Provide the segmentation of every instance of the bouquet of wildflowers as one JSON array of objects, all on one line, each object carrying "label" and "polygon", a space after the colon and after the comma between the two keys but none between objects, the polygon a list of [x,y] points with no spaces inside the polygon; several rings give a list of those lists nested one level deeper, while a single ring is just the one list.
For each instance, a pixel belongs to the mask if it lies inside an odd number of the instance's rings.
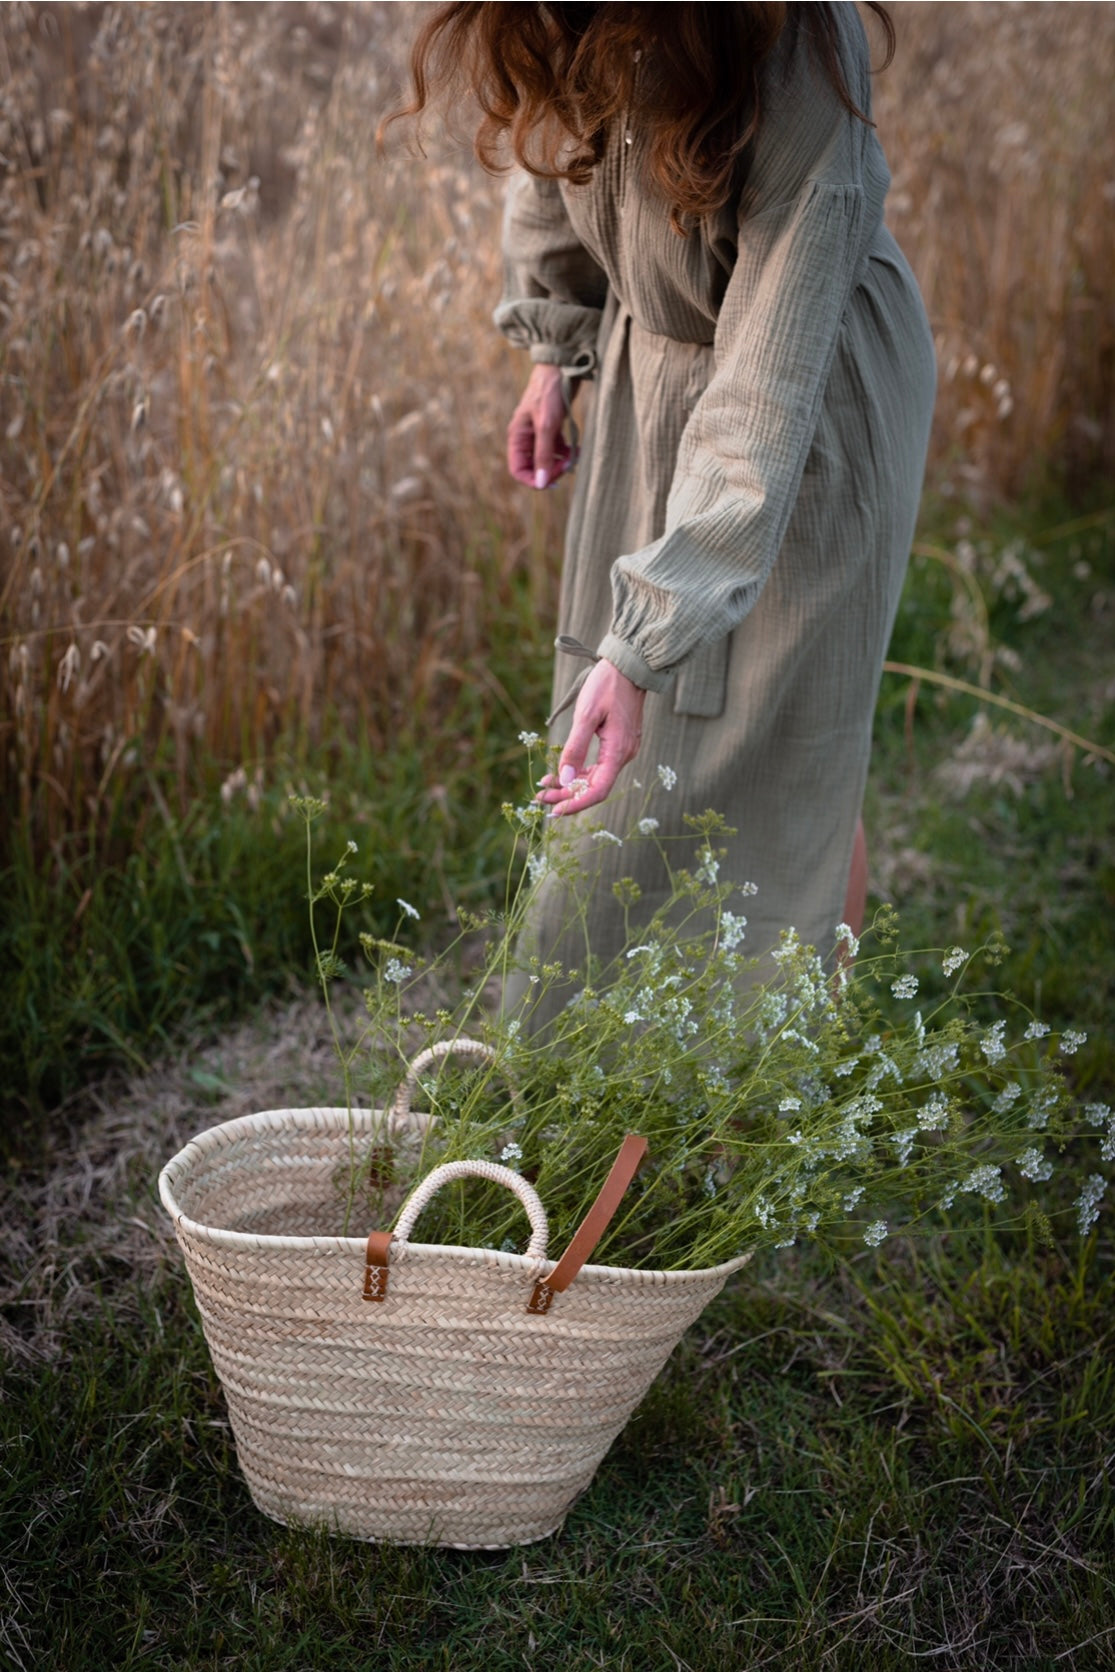
[{"label": "bouquet of wildflowers", "polygon": [[[330,999],[342,915],[370,891],[345,872],[352,853],[315,883],[309,831],[322,805],[302,800],[318,968],[351,1095],[358,1078],[385,1102],[417,1047],[434,1040],[480,1039],[491,1052],[485,1065],[445,1063],[422,1086],[432,1119],[419,1152],[395,1153],[382,1137],[352,1159],[340,1187],[361,1219],[387,1225],[406,1192],[437,1162],[481,1157],[520,1169],[537,1187],[550,1217],[552,1246],[563,1247],[587,1212],[627,1132],[648,1138],[646,1160],[594,1258],[616,1266],[691,1270],[843,1228],[870,1246],[968,1198],[1040,1214],[1035,1188],[1049,1181],[1069,1142],[1091,1135],[1092,1165],[1081,1170],[1074,1212],[1082,1235],[1097,1217],[1106,1182],[1096,1165],[1115,1160],[1115,1120],[1105,1104],[1077,1104],[1063,1070],[1084,1037],[1071,1029],[1058,1036],[1020,1005],[982,985],[1003,954],[1001,944],[904,956],[891,912],[878,916],[869,947],[838,925],[828,965],[788,928],[760,985],[746,953],[744,902],[751,886],[720,880],[716,839],[725,826],[714,812],[692,819],[689,854],[670,853],[644,804],[621,839],[658,845],[671,896],[608,969],[575,971],[520,958],[521,930],[541,873],[565,866],[575,903],[581,878],[555,827],[538,806],[505,809],[519,838],[504,910],[462,928],[482,949],[467,987],[453,1003],[430,1005],[458,954],[458,944],[424,965],[401,942],[361,936],[372,972],[366,993],[368,1020],[356,1045],[342,1045]],[[518,1208],[505,1190],[475,1180],[441,1191],[420,1222],[423,1240],[518,1250],[524,1233]],[[945,986],[930,1003],[919,998],[919,974],[934,959]],[[509,1007],[498,996],[518,964],[522,997]],[[334,913],[330,944],[316,934],[323,911]],[[661,768],[654,794],[670,786],[673,774]],[[401,900],[399,933],[414,909]]]}]

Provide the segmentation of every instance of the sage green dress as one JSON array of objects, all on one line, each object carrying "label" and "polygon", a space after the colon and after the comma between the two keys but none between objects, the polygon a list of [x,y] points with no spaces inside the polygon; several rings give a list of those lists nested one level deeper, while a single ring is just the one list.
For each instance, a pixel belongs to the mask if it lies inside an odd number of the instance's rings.
[{"label": "sage green dress", "polygon": [[[789,925],[827,955],[840,922],[867,771],[874,705],[917,515],[935,388],[935,351],[915,279],[881,217],[890,177],[875,130],[843,108],[802,34],[793,47],[785,36],[763,70],[761,127],[741,196],[684,238],[670,229],[668,208],[643,182],[641,133],[617,130],[585,187],[514,176],[506,202],[504,295],[494,319],[513,344],[596,385],[570,506],[559,627],[648,690],[641,753],[622,775],[614,797],[638,779],[665,838],[683,833],[682,814],[714,807],[736,828],[720,877],[755,884],[744,951],[763,954]],[[640,882],[644,915],[661,904],[666,877],[652,842],[615,844],[591,835],[601,821],[617,832],[643,795],[578,816],[583,867],[597,878],[589,924],[592,949],[605,963],[623,946],[623,916],[610,885],[626,874]],[[583,961],[584,934],[558,937],[568,909],[564,883],[552,875],[539,886],[530,929],[543,956]],[[870,112],[868,48],[855,6],[836,6],[846,84],[861,110]],[[558,654],[554,703],[567,698],[584,664]],[[567,706],[550,728],[553,742],[566,738],[571,711]],[[660,763],[678,774],[672,792],[658,781]]]}]

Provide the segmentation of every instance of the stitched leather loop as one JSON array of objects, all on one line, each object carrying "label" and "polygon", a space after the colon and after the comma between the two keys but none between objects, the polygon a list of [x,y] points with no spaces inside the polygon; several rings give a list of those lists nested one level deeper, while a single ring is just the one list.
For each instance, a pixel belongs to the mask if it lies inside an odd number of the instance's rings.
[{"label": "stitched leather loop", "polygon": [[382,1301],[386,1299],[389,1273],[389,1249],[393,1236],[392,1232],[372,1232],[367,1239],[363,1298],[367,1301]]}]

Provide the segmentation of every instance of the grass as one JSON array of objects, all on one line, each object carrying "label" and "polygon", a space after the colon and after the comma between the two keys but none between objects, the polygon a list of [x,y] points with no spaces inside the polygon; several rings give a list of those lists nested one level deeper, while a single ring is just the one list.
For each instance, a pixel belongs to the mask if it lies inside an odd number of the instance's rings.
[{"label": "grass", "polygon": [[[691,1667],[696,1672],[763,1666],[894,1668],[928,1655],[945,1668],[1112,1664],[1111,1493],[1102,1419],[1112,1411],[1111,1268],[1092,1247],[1079,1258],[975,1236],[973,1248],[941,1242],[847,1265],[813,1254],[765,1264],[714,1306],[686,1341],[555,1540],[511,1552],[469,1553],[362,1546],[268,1524],[252,1508],[237,1473],[223,1409],[182,1275],[171,1257],[151,1284],[101,1272],[102,1301],[66,1354],[8,1379],[3,1510],[9,1594],[3,1633],[8,1665],[72,1671],[102,1667],[317,1672],[358,1666],[486,1672],[513,1667]],[[20,1483],[35,1481],[32,1511]]]}]

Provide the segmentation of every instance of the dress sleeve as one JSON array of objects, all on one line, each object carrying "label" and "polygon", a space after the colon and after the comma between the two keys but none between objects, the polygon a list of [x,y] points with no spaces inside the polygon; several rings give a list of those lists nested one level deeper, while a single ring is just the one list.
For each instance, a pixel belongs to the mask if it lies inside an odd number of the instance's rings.
[{"label": "dress sleeve", "polygon": [[[885,165],[870,128],[842,106],[802,38],[787,70],[772,70],[759,138],[738,218],[735,262],[717,319],[712,376],[683,433],[668,501],[665,532],[656,542],[612,565],[613,621],[597,651],[644,689],[663,690],[677,668],[699,647],[732,631],[754,606],[782,544],[814,435],[843,319],[885,187]],[[867,111],[866,43],[856,20],[857,36],[844,35],[846,75],[854,98]],[[864,170],[882,175],[873,181],[869,214]]]},{"label": "dress sleeve", "polygon": [[590,377],[596,368],[596,345],[607,289],[606,275],[575,235],[567,217],[558,182],[520,173],[513,175],[508,185],[503,234],[503,297],[493,316],[496,325],[515,346],[528,350],[532,361],[557,365],[570,377]]}]

